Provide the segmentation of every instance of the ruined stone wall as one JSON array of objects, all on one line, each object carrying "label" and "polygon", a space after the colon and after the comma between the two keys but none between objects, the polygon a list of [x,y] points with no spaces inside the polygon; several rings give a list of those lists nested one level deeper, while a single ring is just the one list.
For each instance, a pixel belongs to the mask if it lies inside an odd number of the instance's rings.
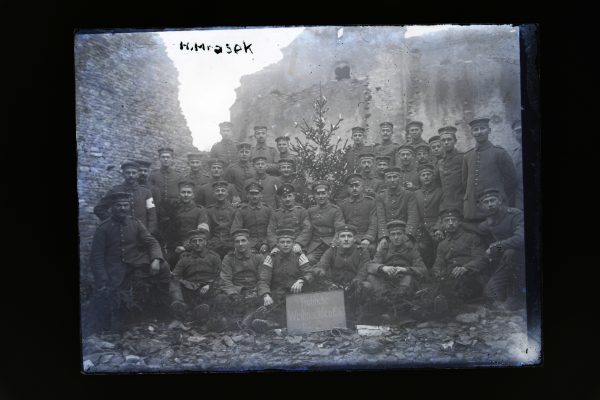
[{"label": "ruined stone wall", "polygon": [[185,170],[185,153],[195,150],[190,132],[181,111],[178,98],[178,75],[175,67],[167,55],[165,47],[158,35],[147,33],[120,33],[116,34],[78,34],[75,39],[76,129],[78,160],[78,179],[80,252],[82,283],[89,279],[88,258],[93,234],[99,222],[93,212],[93,208],[106,191],[116,184],[121,183],[120,165],[124,160],[132,158],[154,161],[152,168],[158,168],[157,148],[169,145],[176,151],[176,169]]}]

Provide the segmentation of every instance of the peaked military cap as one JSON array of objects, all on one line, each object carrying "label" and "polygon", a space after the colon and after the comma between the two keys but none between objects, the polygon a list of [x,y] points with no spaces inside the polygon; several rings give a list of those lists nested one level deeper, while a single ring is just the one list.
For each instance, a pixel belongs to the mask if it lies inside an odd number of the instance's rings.
[{"label": "peaked military cap", "polygon": [[293,229],[278,229],[277,231],[276,229],[276,234],[277,238],[285,238],[283,237],[295,238],[295,230]]},{"label": "peaked military cap", "polygon": [[278,160],[278,164],[289,164],[294,165],[295,163],[296,162],[292,159],[288,158],[282,158]]},{"label": "peaked military cap", "polygon": [[387,175],[391,173],[397,174],[401,174],[402,172],[402,171],[399,167],[395,166],[391,166],[393,167],[389,167],[384,170],[384,174]]},{"label": "peaked military cap", "polygon": [[344,181],[346,184],[350,184],[356,182],[363,182],[364,180],[364,179],[361,174],[356,173],[352,173],[347,176]]},{"label": "peaked military cap", "polygon": [[354,234],[358,233],[357,232],[357,228],[353,225],[347,224],[339,224],[341,225],[337,225],[335,228],[336,233],[347,232],[351,232]]},{"label": "peaked military cap", "polygon": [[284,183],[279,187],[277,189],[277,195],[281,196],[285,195],[289,193],[294,193],[295,191],[295,189],[293,185],[288,183]]},{"label": "peaked military cap", "polygon": [[440,135],[445,133],[456,134],[457,130],[457,128],[453,126],[445,126],[438,129],[438,132]]},{"label": "peaked military cap", "polygon": [[406,222],[401,220],[391,220],[393,221],[389,221],[386,225],[387,230],[390,231],[394,230],[396,228],[405,228],[406,226]]},{"label": "peaked military cap", "polygon": [[205,238],[209,236],[209,231],[203,228],[197,228],[199,229],[192,230],[188,232],[187,233],[187,237],[188,239],[192,239],[194,237],[205,237]]},{"label": "peaked military cap", "polygon": [[359,132],[365,133],[363,132],[365,132],[365,128],[361,127],[353,127],[351,130],[352,133]]},{"label": "peaked military cap", "polygon": [[478,118],[474,119],[468,123],[472,127],[473,127],[477,125],[487,125],[489,126],[490,119],[485,117],[481,118]]},{"label": "peaked military cap", "polygon": [[284,140],[289,142],[290,140],[290,138],[289,137],[285,135],[280,135],[282,136],[279,136],[275,138],[275,142],[280,142],[278,141]]},{"label": "peaked military cap", "polygon": [[268,128],[265,126],[254,126],[254,128],[253,128],[255,132],[260,131],[266,131]]},{"label": "peaked military cap", "polygon": [[381,161],[385,161],[389,164],[391,162],[391,158],[390,156],[380,155],[375,157],[376,161],[377,162]]},{"label": "peaked military cap", "polygon": [[240,150],[243,148],[246,148],[251,149],[252,146],[251,143],[247,142],[241,142],[237,144],[237,149]]},{"label": "peaked military cap", "polygon": [[141,167],[149,168],[152,163],[150,161],[142,160],[133,160]]},{"label": "peaked military cap", "polygon": [[417,172],[419,173],[422,171],[427,170],[433,172],[435,169],[433,165],[429,163],[422,163],[417,166]]},{"label": "peaked military cap", "polygon": [[426,143],[419,143],[419,144],[413,147],[414,151],[416,152],[420,149],[425,149],[428,153],[430,150],[430,148],[428,144]]},{"label": "peaked military cap", "polygon": [[380,122],[380,127],[389,126],[387,127],[393,128],[393,124],[390,122],[382,122],[381,124]]},{"label": "peaked military cap", "polygon": [[124,162],[120,166],[122,170],[123,170],[129,167],[139,169],[140,166],[138,162],[132,160],[128,160]]},{"label": "peaked military cap", "polygon": [[267,157],[263,155],[258,155],[254,157],[253,156],[252,161],[253,163],[259,160],[261,160],[261,159],[266,161],[267,159]]},{"label": "peaked military cap", "polygon": [[441,137],[439,135],[435,135],[430,138],[429,137],[428,143],[430,144],[437,141],[441,141]]},{"label": "peaked military cap", "polygon": [[211,186],[214,188],[225,187],[223,188],[228,188],[229,184],[229,182],[222,180],[217,181],[213,182]]},{"label": "peaked military cap", "polygon": [[477,197],[478,201],[482,200],[482,198],[489,196],[493,196],[502,197],[502,192],[500,189],[496,188],[487,188],[482,190],[477,193]]},{"label": "peaked military cap", "polygon": [[422,128],[423,126],[423,122],[419,121],[409,121],[406,125],[406,127],[407,131],[409,127],[414,125]]},{"label": "peaked military cap", "polygon": [[258,183],[254,182],[251,182],[245,186],[245,190],[248,192],[262,192],[264,188],[263,187],[263,186]]},{"label": "peaked military cap", "polygon": [[231,122],[227,121],[223,122],[222,121],[219,125],[220,128],[227,127],[231,127],[234,125]]},{"label": "peaked military cap", "polygon": [[453,217],[462,218],[462,211],[456,208],[448,208],[443,210],[442,210],[439,215],[440,219],[442,219],[446,217]]},{"label": "peaked military cap", "polygon": [[172,155],[174,154],[174,150],[172,148],[168,147],[163,147],[158,149],[158,154],[160,155],[164,153],[170,153]]},{"label": "peaked military cap", "polygon": [[330,184],[328,181],[324,180],[317,180],[319,181],[315,181],[312,186],[313,191],[316,191],[317,187],[320,186],[326,186],[327,190],[329,190],[331,189]]},{"label": "peaked military cap", "polygon": [[375,155],[372,153],[366,152],[362,152],[364,153],[360,153],[358,156],[359,160],[361,158],[375,158]]},{"label": "peaked military cap", "polygon": [[248,238],[249,238],[250,235],[249,230],[245,229],[239,229],[233,232],[232,233],[232,238],[234,238],[234,239],[239,236],[244,236]]},{"label": "peaked military cap", "polygon": [[179,190],[180,189],[184,187],[190,187],[194,189],[196,185],[195,184],[194,182],[188,180],[184,180],[179,182],[178,183]]},{"label": "peaked military cap", "polygon": [[410,144],[404,144],[400,146],[399,145],[397,152],[399,153],[403,151],[409,151],[414,154],[415,150]]},{"label": "peaked military cap", "polygon": [[133,201],[133,197],[131,193],[125,192],[114,192],[108,196],[108,199],[111,204],[124,201],[131,202]]},{"label": "peaked military cap", "polygon": [[226,163],[224,160],[218,158],[214,158],[209,160],[208,161],[208,165],[211,166],[215,164],[219,164],[223,167],[225,167]]},{"label": "peaked military cap", "polygon": [[188,160],[201,160],[203,157],[202,153],[188,153],[187,156]]}]

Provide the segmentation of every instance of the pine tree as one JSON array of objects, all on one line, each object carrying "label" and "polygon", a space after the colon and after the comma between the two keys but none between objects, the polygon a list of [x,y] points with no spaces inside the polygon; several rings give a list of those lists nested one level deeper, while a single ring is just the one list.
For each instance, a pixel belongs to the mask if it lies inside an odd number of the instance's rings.
[{"label": "pine tree", "polygon": [[326,97],[323,95],[320,86],[319,96],[313,103],[314,114],[312,118],[313,126],[304,119],[299,128],[306,140],[295,138],[297,144],[291,144],[291,148],[298,156],[298,162],[297,171],[303,175],[309,185],[313,182],[319,180],[326,180],[331,184],[333,199],[344,184],[344,178],[350,172],[344,156],[347,145],[347,140],[340,146],[342,139],[334,134],[343,119],[339,118],[335,124],[328,123],[325,115],[329,110]]}]

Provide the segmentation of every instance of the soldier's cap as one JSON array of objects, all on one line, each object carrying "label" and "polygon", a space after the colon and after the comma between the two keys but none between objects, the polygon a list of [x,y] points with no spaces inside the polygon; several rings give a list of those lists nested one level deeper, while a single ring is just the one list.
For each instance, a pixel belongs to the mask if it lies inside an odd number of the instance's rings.
[{"label": "soldier's cap", "polygon": [[289,136],[283,135],[276,137],[275,140],[276,143],[282,140],[288,141],[289,143],[290,139]]},{"label": "soldier's cap", "polygon": [[400,146],[399,145],[397,152],[399,153],[403,151],[409,151],[414,154],[415,150],[413,146],[409,144],[404,144]]},{"label": "soldier's cap", "polygon": [[259,193],[263,191],[263,186],[258,183],[254,182],[251,182],[245,186],[245,190],[250,193],[253,192],[257,192]]},{"label": "soldier's cap", "polygon": [[429,137],[428,143],[430,144],[434,142],[438,142],[441,141],[441,137],[439,135],[435,135],[430,138]]},{"label": "soldier's cap", "polygon": [[159,148],[158,151],[159,156],[164,153],[170,153],[172,155],[174,154],[174,150],[172,148],[168,147],[161,147],[163,148]]},{"label": "soldier's cap", "polygon": [[390,156],[386,156],[382,155],[380,156],[376,156],[376,162],[385,161],[389,164],[391,162],[391,158]]},{"label": "soldier's cap", "polygon": [[458,130],[456,127],[452,126],[445,126],[438,129],[438,132],[440,135],[445,133],[456,134],[457,130]]},{"label": "soldier's cap", "polygon": [[483,118],[476,118],[469,122],[469,125],[472,127],[479,125],[484,125],[489,126],[490,119],[486,117],[481,117]]},{"label": "soldier's cap", "polygon": [[357,233],[357,229],[354,225],[346,224],[339,224],[341,225],[337,225],[335,228],[336,233],[338,234],[342,232],[352,232],[355,236]]},{"label": "soldier's cap", "polygon": [[313,183],[312,188],[312,189],[315,193],[317,189],[320,186],[324,186],[328,189],[326,190],[330,190],[330,184],[328,181],[324,180],[318,180]]},{"label": "soldier's cap", "polygon": [[187,232],[187,238],[190,239],[194,238],[195,237],[202,237],[207,238],[210,234],[208,230],[204,228],[200,228]]},{"label": "soldier's cap", "polygon": [[431,150],[428,144],[426,143],[420,143],[413,147],[413,148],[415,152],[416,152],[421,149],[423,149],[427,151],[428,152]]},{"label": "soldier's cap", "polygon": [[393,128],[393,124],[390,122],[382,122],[381,124],[380,122],[380,127],[389,126],[387,127]]},{"label": "soldier's cap", "polygon": [[188,160],[202,160],[203,156],[203,154],[201,153],[188,153],[187,156]]},{"label": "soldier's cap", "polygon": [[435,170],[434,166],[430,163],[422,163],[417,166],[417,172],[420,173],[425,170],[433,172]]},{"label": "soldier's cap", "polygon": [[134,160],[140,167],[149,168],[152,163],[150,161],[142,160]]},{"label": "soldier's cap", "polygon": [[516,120],[511,124],[511,128],[512,130],[521,129],[522,127],[521,120]]},{"label": "soldier's cap", "polygon": [[267,157],[263,155],[258,155],[252,158],[252,162],[255,163],[257,161],[261,160],[261,159],[266,161],[267,159]]},{"label": "soldier's cap", "polygon": [[372,153],[367,152],[363,152],[358,155],[359,160],[361,158],[370,158],[374,159],[375,157],[376,156]]},{"label": "soldier's cap", "polygon": [[480,201],[484,198],[490,196],[495,196],[501,198],[502,198],[502,192],[500,189],[496,188],[487,188],[482,190],[477,193],[477,200]]},{"label": "soldier's cap", "polygon": [[456,217],[460,219],[462,218],[462,211],[456,208],[448,208],[441,211],[440,210],[439,218],[442,220],[447,217]]},{"label": "soldier's cap", "polygon": [[361,174],[356,173],[352,173],[347,176],[344,182],[347,184],[351,184],[357,182],[363,182],[364,180],[364,179]]},{"label": "soldier's cap", "polygon": [[285,238],[283,237],[291,238],[295,238],[295,230],[293,229],[280,229],[276,230],[276,237],[279,238]]},{"label": "soldier's cap", "polygon": [[114,204],[118,202],[123,202],[128,201],[126,202],[131,202],[133,201],[133,197],[131,193],[125,192],[114,192],[108,196],[108,200],[110,204]]},{"label": "soldier's cap", "polygon": [[289,164],[294,165],[295,163],[296,162],[292,159],[288,158],[282,158],[278,160],[278,164]]},{"label": "soldier's cap", "polygon": [[350,129],[352,133],[358,132],[362,132],[363,133],[365,132],[365,128],[361,127],[354,127]]},{"label": "soldier's cap", "polygon": [[231,122],[227,121],[223,122],[222,121],[219,125],[220,128],[227,127],[231,127],[234,125]]},{"label": "soldier's cap", "polygon": [[120,167],[123,170],[129,167],[130,168],[140,169],[139,168],[140,166],[138,162],[136,161],[130,160],[123,162]]},{"label": "soldier's cap", "polygon": [[423,122],[419,121],[409,121],[406,125],[406,129],[408,130],[410,126],[418,126],[422,128],[423,126]]},{"label": "soldier's cap", "polygon": [[384,170],[384,175],[393,174],[401,174],[402,170],[399,167],[395,166],[391,166],[393,167],[389,167]]},{"label": "soldier's cap", "polygon": [[390,232],[395,229],[400,228],[405,228],[406,226],[406,222],[401,220],[391,220],[393,221],[389,221],[386,225],[387,230]]},{"label": "soldier's cap", "polygon": [[215,158],[208,160],[208,165],[211,166],[215,164],[219,164],[223,167],[225,167],[226,164],[225,160],[223,160],[218,158]]},{"label": "soldier's cap", "polygon": [[288,183],[284,183],[284,184],[277,188],[277,195],[281,196],[285,195],[289,193],[294,193],[295,191],[295,189],[293,185]]},{"label": "soldier's cap", "polygon": [[228,188],[229,184],[229,182],[223,180],[219,180],[212,183],[211,187],[215,189],[218,188]]},{"label": "soldier's cap", "polygon": [[265,126],[257,125],[259,126],[254,126],[254,128],[253,128],[255,132],[260,131],[266,131],[268,128]]},{"label": "soldier's cap", "polygon": [[191,187],[193,190],[196,186],[194,182],[187,180],[183,180],[179,182],[178,183],[179,190],[180,189],[184,187]]},{"label": "soldier's cap", "polygon": [[249,230],[245,229],[239,229],[231,233],[232,238],[234,239],[239,236],[244,236],[248,238],[249,238],[250,235]]},{"label": "soldier's cap", "polygon": [[251,149],[252,147],[251,143],[247,142],[241,142],[237,144],[237,149],[240,150],[244,148]]}]

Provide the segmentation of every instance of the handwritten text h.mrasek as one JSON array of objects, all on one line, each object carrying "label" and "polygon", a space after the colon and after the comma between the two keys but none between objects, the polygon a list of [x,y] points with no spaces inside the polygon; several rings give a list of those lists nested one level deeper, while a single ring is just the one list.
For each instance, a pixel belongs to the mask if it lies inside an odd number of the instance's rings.
[{"label": "handwritten text h.mrasek", "polygon": [[189,42],[180,42],[180,50],[199,51],[213,51],[217,54],[225,53],[226,54],[230,54],[232,53],[237,54],[240,52],[250,53],[253,54],[251,47],[253,43],[247,44],[243,40],[243,46],[234,43],[233,47],[227,42],[224,47],[219,45],[206,45],[203,43],[199,44],[197,43],[190,44]]}]

